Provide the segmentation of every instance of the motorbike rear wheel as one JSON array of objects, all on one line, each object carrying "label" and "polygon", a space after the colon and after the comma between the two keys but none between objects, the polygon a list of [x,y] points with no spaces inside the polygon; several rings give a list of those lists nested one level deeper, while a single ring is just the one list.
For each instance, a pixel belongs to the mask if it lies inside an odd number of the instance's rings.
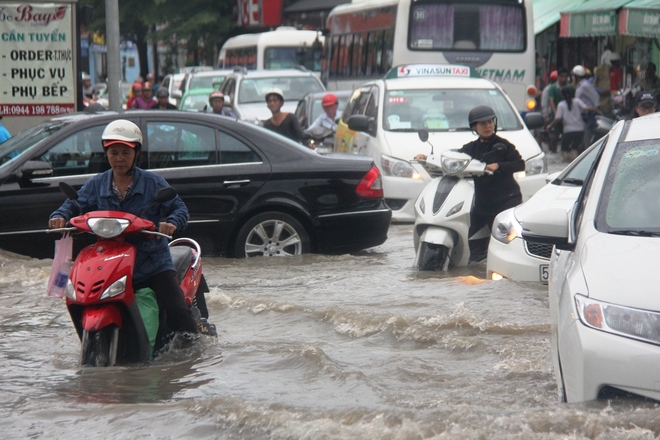
[{"label": "motorbike rear wheel", "polygon": [[81,366],[104,367],[110,367],[115,365],[116,359],[118,336],[118,326],[112,325],[96,331],[88,332],[84,330],[81,345]]},{"label": "motorbike rear wheel", "polygon": [[449,250],[446,246],[424,242],[419,243],[420,249],[420,253],[418,261],[419,263],[419,270],[424,271],[442,271],[449,254]]}]

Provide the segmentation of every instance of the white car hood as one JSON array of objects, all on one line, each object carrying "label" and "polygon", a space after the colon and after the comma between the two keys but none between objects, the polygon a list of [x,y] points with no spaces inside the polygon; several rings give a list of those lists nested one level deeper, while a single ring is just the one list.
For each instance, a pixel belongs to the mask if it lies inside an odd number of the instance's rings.
[{"label": "white car hood", "polygon": [[[383,153],[392,157],[407,160],[412,160],[414,156],[420,153],[428,155],[431,151],[431,147],[428,143],[420,141],[416,132],[399,132],[385,131],[384,136],[387,144],[383,146]],[[468,143],[477,139],[476,135],[469,131],[462,131],[458,132],[429,132],[429,142],[433,145],[434,153],[450,149],[458,149]],[[527,129],[512,131],[501,131],[497,133],[498,135],[514,144],[524,160],[527,160],[541,153],[541,150],[536,141]]]},{"label": "white car hood", "polygon": [[519,222],[531,213],[544,209],[553,208],[563,208],[568,212],[573,206],[581,190],[582,186],[557,185],[549,183],[536,192],[529,200],[515,208],[515,217]]},{"label": "white car hood", "polygon": [[[263,120],[269,119],[272,115],[265,102],[262,103],[239,104],[238,109],[240,112],[240,118],[245,121],[252,122],[256,119]],[[285,102],[281,109],[282,112],[294,113],[298,102],[291,102]]]},{"label": "white car hood", "polygon": [[[660,237],[637,237],[625,236],[602,233],[596,233],[587,240],[583,248],[580,262],[589,292],[589,296],[595,299],[616,304],[637,308],[660,311],[660,296],[658,292],[658,279],[655,272],[658,268],[657,256],[660,255]],[[586,294],[588,292],[574,292]]]}]

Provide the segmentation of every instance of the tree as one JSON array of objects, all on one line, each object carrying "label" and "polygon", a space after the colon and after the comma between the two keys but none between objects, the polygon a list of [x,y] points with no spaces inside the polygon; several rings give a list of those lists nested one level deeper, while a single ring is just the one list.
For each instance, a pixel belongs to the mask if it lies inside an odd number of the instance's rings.
[{"label": "tree", "polygon": [[[219,49],[233,26],[232,18],[235,0],[189,0],[183,3],[179,0],[119,0],[120,33],[123,40],[135,42],[138,51],[141,76],[145,77],[148,72],[148,53],[147,49],[149,41],[169,41],[184,42],[194,65],[204,64],[214,66]],[[93,16],[89,31],[105,34],[105,0],[80,0],[80,5],[89,5],[93,7]]]}]

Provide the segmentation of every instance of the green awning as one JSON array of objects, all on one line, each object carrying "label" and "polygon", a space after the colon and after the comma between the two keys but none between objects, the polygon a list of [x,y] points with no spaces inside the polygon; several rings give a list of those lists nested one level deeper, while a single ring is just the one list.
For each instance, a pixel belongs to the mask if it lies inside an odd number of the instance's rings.
[{"label": "green awning", "polygon": [[560,20],[560,12],[572,10],[572,8],[580,5],[588,0],[533,0],[534,30],[535,35],[537,35],[556,23]]},{"label": "green awning", "polygon": [[583,37],[617,35],[617,10],[631,2],[631,0],[590,0],[566,11],[561,11],[560,28],[560,37]]},{"label": "green awning", "polygon": [[624,35],[628,35],[641,37],[656,38],[660,37],[660,2],[657,0],[634,0],[624,6],[619,15],[618,25],[619,27],[619,34]]}]

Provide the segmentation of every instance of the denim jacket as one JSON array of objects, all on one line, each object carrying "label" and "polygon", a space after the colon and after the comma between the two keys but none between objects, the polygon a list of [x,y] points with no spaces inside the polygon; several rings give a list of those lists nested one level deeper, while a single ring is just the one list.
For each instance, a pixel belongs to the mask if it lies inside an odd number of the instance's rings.
[{"label": "denim jacket", "polygon": [[[189,217],[188,210],[183,202],[178,196],[171,200],[161,204],[156,204],[144,213],[145,208],[150,205],[156,192],[161,189],[169,186],[165,179],[158,175],[136,167],[133,176],[133,188],[122,202],[112,191],[112,170],[100,173],[88,180],[78,192],[78,201],[83,213],[99,210],[110,210],[127,212],[152,221],[158,227],[162,215],[167,217],[167,222],[174,224],[178,233],[186,228]],[[126,241],[136,246],[136,258],[133,276],[133,282],[138,283],[166,270],[175,270],[166,238],[162,237],[145,237],[133,235],[126,237]],[[50,218],[61,217],[68,221],[73,217],[80,215],[78,208],[72,200],[67,199],[62,206],[51,214]]]}]

